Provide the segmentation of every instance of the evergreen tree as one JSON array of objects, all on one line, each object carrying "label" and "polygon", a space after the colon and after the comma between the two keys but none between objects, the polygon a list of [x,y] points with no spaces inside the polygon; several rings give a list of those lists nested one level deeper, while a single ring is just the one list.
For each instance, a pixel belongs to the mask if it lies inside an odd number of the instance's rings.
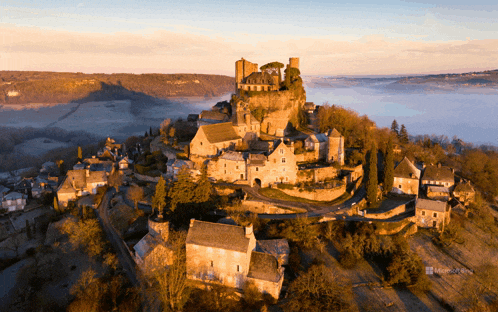
[{"label": "evergreen tree", "polygon": [[152,132],[152,127],[150,127],[149,131],[149,135],[152,136],[153,135]]},{"label": "evergreen tree", "polygon": [[377,174],[378,176],[377,163],[377,148],[373,142],[368,156],[368,174],[366,184],[366,193],[367,191],[366,197],[367,201],[370,206],[375,204],[377,201],[378,179]]},{"label": "evergreen tree", "polygon": [[167,196],[166,187],[166,183],[162,176],[161,176],[156,186],[154,195],[152,198],[152,203],[153,209],[157,209],[160,214],[161,210],[165,208],[166,202],[166,194]]},{"label": "evergreen tree", "polygon": [[28,239],[31,239],[32,237],[32,235],[30,225],[28,220],[25,220],[26,224],[26,234]]},{"label": "evergreen tree", "polygon": [[404,124],[402,124],[401,127],[401,129],[399,133],[399,138],[401,142],[401,143],[406,144],[409,142],[409,138],[408,133]]},{"label": "evergreen tree", "polygon": [[55,211],[58,213],[60,212],[59,209],[58,201],[57,200],[56,196],[54,196],[54,201],[53,206]]},{"label": "evergreen tree", "polygon": [[384,188],[384,193],[386,194],[391,191],[392,187],[393,187],[394,177],[394,162],[393,147],[393,143],[392,136],[390,136],[387,146],[385,155],[384,160],[384,178],[383,182]]},{"label": "evergreen tree", "polygon": [[178,205],[179,204],[185,204],[194,202],[194,198],[196,186],[191,177],[188,168],[184,166],[180,170],[177,175],[177,181],[175,181],[169,191],[169,196],[171,200],[171,205],[170,210],[174,212]]},{"label": "evergreen tree", "polygon": [[201,170],[201,176],[199,180],[198,179],[197,184],[194,190],[194,195],[193,202],[198,203],[202,203],[207,202],[210,198],[210,197],[212,190],[212,185],[208,178],[207,170],[207,166],[205,165],[204,164]]},{"label": "evergreen tree", "polygon": [[391,126],[391,131],[395,133],[397,135],[399,135],[399,126],[396,120],[394,119]]}]

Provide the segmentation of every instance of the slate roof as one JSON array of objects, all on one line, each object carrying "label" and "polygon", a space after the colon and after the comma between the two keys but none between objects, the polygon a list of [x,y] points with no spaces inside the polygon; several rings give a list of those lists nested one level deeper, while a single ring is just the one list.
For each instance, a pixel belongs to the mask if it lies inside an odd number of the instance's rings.
[{"label": "slate roof", "polygon": [[449,188],[441,186],[429,186],[428,189],[429,192],[434,192],[447,193],[451,192],[449,190]]},{"label": "slate roof", "polygon": [[264,154],[249,154],[248,161],[248,165],[264,166],[266,162],[267,158]]},{"label": "slate roof", "polygon": [[460,183],[455,187],[454,192],[475,192],[474,188],[469,184],[471,183]]},{"label": "slate roof", "polygon": [[206,222],[197,220],[193,220],[193,224],[191,224],[187,235],[186,244],[190,244],[216,248],[241,252],[246,252],[248,251],[250,239],[245,236],[245,227],[216,223]]},{"label": "slate roof", "polygon": [[89,177],[86,177],[86,183],[93,183],[106,182],[107,180],[107,176],[105,172],[103,171],[89,171]]},{"label": "slate roof", "polygon": [[219,157],[222,159],[237,161],[244,161],[245,157],[246,158],[244,154],[240,152],[230,151],[228,151],[224,153]]},{"label": "slate roof", "polygon": [[157,243],[156,239],[149,233],[148,233],[133,247],[137,255],[138,255],[143,259],[149,252],[153,250]]},{"label": "slate roof", "polygon": [[232,123],[237,126],[246,125],[245,119],[245,115],[248,114],[249,114],[250,120],[250,124],[259,124],[259,121],[249,112],[251,111],[237,111],[232,117]]},{"label": "slate roof", "polygon": [[432,165],[428,165],[425,169],[422,179],[425,180],[431,181],[450,182],[454,182],[454,174],[451,169],[451,168],[445,166],[441,166],[439,169],[438,166]]},{"label": "slate roof", "polygon": [[446,202],[437,201],[424,199],[419,198],[416,203],[416,209],[432,210],[433,211],[445,212],[446,208]]},{"label": "slate roof", "polygon": [[[67,175],[65,179],[62,183],[58,191],[62,193],[67,192],[73,192],[77,190],[86,188],[87,184],[88,183],[107,182],[107,177],[104,171],[89,171],[89,177],[86,177],[86,169],[80,170],[68,170]],[[74,186],[72,185],[74,180]]]},{"label": "slate roof", "polygon": [[405,158],[398,164],[394,170],[394,177],[403,178],[416,179],[420,179],[420,172],[407,157],[403,157]]},{"label": "slate roof", "polygon": [[330,130],[328,134],[328,137],[340,137],[342,136],[335,128],[331,130]]},{"label": "slate roof", "polygon": [[16,200],[18,199],[25,198],[25,195],[22,194],[17,192],[12,192],[4,196],[4,200]]},{"label": "slate roof", "polygon": [[324,133],[320,133],[318,134],[313,134],[309,136],[310,140],[314,143],[318,143],[319,142],[323,143],[324,142],[328,142],[328,138],[326,134]]},{"label": "slate roof", "polygon": [[204,133],[207,139],[211,143],[216,143],[235,140],[241,139],[241,137],[237,135],[233,127],[231,122],[224,122],[226,123],[221,123],[209,125],[204,125],[200,127]]},{"label": "slate roof", "polygon": [[10,191],[10,189],[2,185],[0,185],[0,195],[4,193],[6,193]]},{"label": "slate roof", "polygon": [[253,251],[251,255],[248,277],[256,279],[269,281],[273,282],[277,282],[280,280],[281,276],[279,271],[277,259],[273,256],[269,254]]},{"label": "slate roof", "polygon": [[200,119],[205,119],[221,121],[228,120],[228,116],[225,114],[217,111],[203,110],[200,115]]},{"label": "slate roof", "polygon": [[256,80],[256,83],[252,82],[249,84],[271,84],[272,86],[273,82],[272,75],[266,72],[254,72],[245,78],[245,83],[248,83],[249,80]]},{"label": "slate roof", "polygon": [[288,256],[290,253],[290,248],[287,240],[285,239],[274,239],[270,240],[258,240],[257,243],[257,251],[273,255],[274,257],[278,259],[278,256],[281,255]]}]

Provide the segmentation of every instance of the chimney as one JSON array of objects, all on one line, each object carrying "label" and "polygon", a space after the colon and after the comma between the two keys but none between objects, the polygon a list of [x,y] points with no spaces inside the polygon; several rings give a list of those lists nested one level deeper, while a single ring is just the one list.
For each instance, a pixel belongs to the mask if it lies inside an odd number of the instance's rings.
[{"label": "chimney", "polygon": [[252,233],[253,235],[253,225],[252,223],[250,224],[249,225],[245,227],[245,235],[248,239],[251,235]]},{"label": "chimney", "polygon": [[251,122],[250,124],[250,113],[249,115],[248,113],[244,115],[246,125],[249,126],[250,126]]},{"label": "chimney", "polygon": [[190,219],[190,223],[189,227],[193,227],[195,220],[195,218],[191,218],[193,219]]}]

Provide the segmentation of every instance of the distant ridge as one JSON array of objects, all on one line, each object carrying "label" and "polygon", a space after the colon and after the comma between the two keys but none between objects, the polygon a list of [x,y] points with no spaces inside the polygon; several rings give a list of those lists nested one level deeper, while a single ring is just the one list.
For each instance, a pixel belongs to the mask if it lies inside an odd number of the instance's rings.
[{"label": "distant ridge", "polygon": [[61,103],[106,100],[145,99],[198,96],[207,97],[217,97],[232,91],[234,84],[234,78],[229,76],[197,74],[128,74],[124,73],[112,74],[92,74],[61,72],[14,71],[0,71],[0,104]]}]

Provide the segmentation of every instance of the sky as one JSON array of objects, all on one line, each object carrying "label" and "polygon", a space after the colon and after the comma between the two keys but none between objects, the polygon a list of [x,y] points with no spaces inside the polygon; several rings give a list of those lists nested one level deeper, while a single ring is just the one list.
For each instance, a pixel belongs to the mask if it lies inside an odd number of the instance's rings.
[{"label": "sky", "polygon": [[356,1],[338,2],[324,1],[258,0],[239,3],[235,1],[131,1],[127,0],[117,1],[45,1],[0,0],[0,70],[31,70],[97,73],[193,73],[234,75],[234,62],[242,57],[260,65],[274,61],[287,63],[289,57],[299,57],[302,75],[394,75],[467,72],[498,68],[498,5],[488,1],[449,1],[375,1]]}]

